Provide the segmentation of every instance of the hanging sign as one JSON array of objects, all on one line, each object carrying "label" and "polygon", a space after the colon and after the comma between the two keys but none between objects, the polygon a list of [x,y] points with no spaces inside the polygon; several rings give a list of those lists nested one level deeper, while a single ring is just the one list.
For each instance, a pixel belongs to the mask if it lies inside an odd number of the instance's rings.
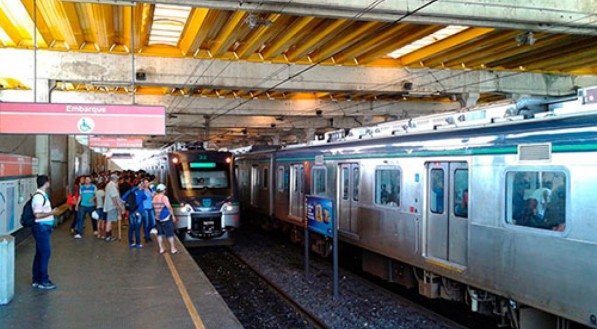
[{"label": "hanging sign", "polygon": [[114,148],[143,148],[143,138],[123,138],[109,137],[89,136],[89,147]]},{"label": "hanging sign", "polygon": [[160,106],[114,105],[92,104],[61,104],[39,103],[0,103],[0,133],[27,134],[34,134],[119,135],[165,135],[165,108]]}]

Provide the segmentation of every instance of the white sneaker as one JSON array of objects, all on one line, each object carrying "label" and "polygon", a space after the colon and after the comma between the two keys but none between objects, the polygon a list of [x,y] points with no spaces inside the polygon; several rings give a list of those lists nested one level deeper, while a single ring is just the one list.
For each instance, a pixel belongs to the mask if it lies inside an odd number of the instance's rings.
[{"label": "white sneaker", "polygon": [[75,234],[74,238],[76,239],[80,239],[83,237],[79,234]]},{"label": "white sneaker", "polygon": [[94,236],[98,236],[99,232],[98,231],[94,231],[93,234]]}]

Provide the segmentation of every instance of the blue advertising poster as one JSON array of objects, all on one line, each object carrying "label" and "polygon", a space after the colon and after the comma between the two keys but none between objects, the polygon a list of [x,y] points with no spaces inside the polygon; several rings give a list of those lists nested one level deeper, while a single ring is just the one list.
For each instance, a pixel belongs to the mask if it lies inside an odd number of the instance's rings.
[{"label": "blue advertising poster", "polygon": [[334,217],[333,200],[326,198],[306,195],[307,211],[307,221],[309,230],[316,232],[329,237],[333,239]]}]

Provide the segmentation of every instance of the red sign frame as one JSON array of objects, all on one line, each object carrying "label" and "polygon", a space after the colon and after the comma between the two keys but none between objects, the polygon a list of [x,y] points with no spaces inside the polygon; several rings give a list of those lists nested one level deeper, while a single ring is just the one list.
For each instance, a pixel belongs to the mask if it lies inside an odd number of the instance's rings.
[{"label": "red sign frame", "polygon": [[121,105],[85,104],[29,103],[0,103],[0,133],[13,134],[47,134],[106,135],[165,135],[165,107],[161,106]]}]

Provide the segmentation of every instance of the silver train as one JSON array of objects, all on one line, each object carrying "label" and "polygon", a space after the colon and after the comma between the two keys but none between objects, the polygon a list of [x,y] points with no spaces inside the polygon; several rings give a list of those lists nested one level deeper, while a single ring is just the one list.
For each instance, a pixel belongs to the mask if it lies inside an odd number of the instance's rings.
[{"label": "silver train", "polygon": [[[245,210],[260,214],[260,223],[265,226],[274,224],[289,230],[293,239],[300,242],[304,225],[304,197],[308,194],[325,196],[334,199],[341,240],[362,250],[362,266],[364,270],[390,281],[417,288],[419,293],[430,298],[443,298],[467,303],[472,311],[501,316],[503,324],[518,328],[568,328],[580,325],[597,328],[597,250],[597,107],[587,95],[563,102],[550,100],[517,110],[516,105],[419,119],[354,130],[337,142],[335,133],[327,134],[325,140],[307,145],[244,153],[236,156],[235,167],[241,204]],[[310,248],[326,255],[329,250],[329,242],[321,236]]]},{"label": "silver train", "polygon": [[231,153],[205,150],[201,147],[192,144],[176,143],[164,149],[162,153],[149,161],[146,167],[147,171],[155,174],[159,182],[164,183],[167,187],[166,192],[169,198],[178,221],[175,225],[176,232],[181,241],[187,246],[222,245],[229,245],[233,243],[231,232],[240,225],[240,210],[233,183],[234,179],[232,167],[233,158]]}]

